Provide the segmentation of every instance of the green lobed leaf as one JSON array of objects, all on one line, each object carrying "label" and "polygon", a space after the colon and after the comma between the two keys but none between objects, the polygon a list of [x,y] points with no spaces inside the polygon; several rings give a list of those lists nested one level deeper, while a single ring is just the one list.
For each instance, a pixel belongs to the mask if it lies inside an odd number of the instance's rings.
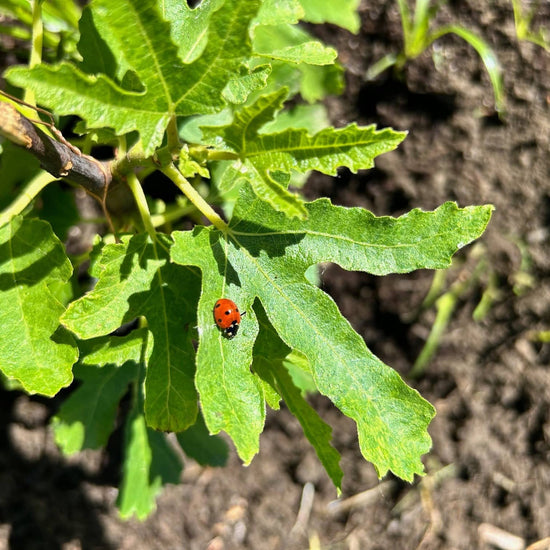
[{"label": "green lobed leaf", "polygon": [[[329,48],[325,49],[315,46],[322,54],[317,60],[293,57],[287,61],[283,61],[290,53],[298,51],[303,44],[314,42],[314,37],[303,28],[297,25],[283,24],[296,22],[293,20],[281,21],[276,17],[272,20],[262,19],[263,24],[253,29],[253,50],[269,57],[272,68],[272,72],[265,89],[264,94],[276,91],[285,86],[289,88],[291,97],[299,92],[306,101],[312,103],[324,98],[327,94],[340,94],[343,89],[343,68],[338,63],[334,63],[335,51]],[[274,13],[281,14],[280,2],[265,2],[262,6],[260,13],[270,4],[276,6]],[[324,65],[312,65],[308,61],[328,63]],[[300,18],[303,10],[300,5],[296,15]],[[306,53],[302,51],[299,55]]]},{"label": "green lobed leaf", "polygon": [[311,136],[303,129],[289,130],[274,134],[262,134],[255,140],[246,143],[246,148],[241,154],[254,165],[275,166],[281,170],[289,171],[294,170],[301,173],[307,170],[317,170],[328,175],[336,175],[338,166],[346,166],[353,172],[374,167],[374,157],[396,148],[406,136],[406,132],[397,132],[391,129],[376,130],[375,126],[359,127],[354,123],[342,128],[327,128]]},{"label": "green lobed leaf", "polygon": [[80,38],[77,47],[82,59],[80,67],[83,71],[89,74],[96,74],[101,73],[114,79],[117,74],[117,62],[112,52],[109,48],[100,31],[101,30],[105,33],[105,29],[98,29],[94,21],[90,7],[85,7],[82,13],[79,23]]},{"label": "green lobed leaf", "polygon": [[310,170],[317,170],[330,175],[336,175],[338,166],[346,166],[352,171],[370,168],[374,165],[374,158],[378,155],[393,149],[403,140],[406,134],[389,129],[377,131],[374,126],[360,127],[354,124],[338,129],[326,128],[311,136],[306,129],[289,128],[277,133],[260,133],[261,128],[273,119],[276,112],[282,108],[288,90],[284,88],[260,97],[252,105],[247,105],[236,111],[232,123],[226,126],[202,127],[204,141],[233,151],[240,156],[235,168],[241,178],[249,181],[257,195],[276,209],[284,211],[287,215],[304,219],[306,214],[302,199],[298,196],[289,192],[276,175],[275,170],[289,174],[293,172],[304,173]]},{"label": "green lobed leaf", "polygon": [[332,48],[326,46],[318,41],[308,41],[295,46],[288,46],[281,49],[262,52],[258,51],[257,53],[268,57],[272,59],[299,64],[304,63],[314,65],[328,65],[333,63],[337,56],[337,52]]},{"label": "green lobed leaf", "polygon": [[253,41],[255,54],[277,60],[298,64],[325,65],[333,64],[337,56],[336,50],[311,37],[301,29],[293,25],[283,24],[279,25],[262,25],[255,28]]},{"label": "green lobed leaf", "polygon": [[164,435],[148,427],[144,416],[141,412],[143,408],[143,397],[140,391],[133,409],[127,420],[125,428],[124,457],[122,476],[117,503],[122,518],[128,518],[134,515],[139,519],[145,519],[155,508],[156,497],[167,483],[178,483],[182,469],[182,463],[168,443]]},{"label": "green lobed leaf", "polygon": [[246,65],[241,66],[239,70],[238,76],[230,80],[222,93],[224,97],[229,103],[240,104],[245,102],[250,94],[255,91],[264,88],[271,71],[271,65],[265,64],[251,68]]},{"label": "green lobed leaf", "polygon": [[[207,425],[211,431],[226,429],[241,450],[246,437],[257,437],[264,406],[248,367],[251,363],[250,348],[258,330],[258,322],[250,306],[258,297],[279,336],[287,346],[300,352],[307,358],[318,390],[357,423],[360,447],[365,457],[372,462],[381,477],[389,470],[408,481],[423,470],[420,456],[431,448],[426,428],[434,414],[433,407],[403,382],[397,373],[385,365],[367,349],[363,340],[342,316],[330,297],[307,281],[304,274],[309,265],[330,260],[349,270],[360,270],[380,275],[423,268],[442,268],[448,266],[454,252],[482,234],[490,218],[492,206],[460,208],[448,202],[433,212],[413,211],[399,218],[377,217],[364,209],[336,207],[324,198],[307,204],[308,218],[304,223],[287,217],[260,200],[245,186],[235,207],[227,237],[212,228],[196,228],[191,232],[175,232],[171,256],[176,263],[198,266],[203,274],[203,288],[198,311],[200,341],[197,354],[197,384]],[[236,340],[224,340],[212,321],[212,306],[219,296],[231,297],[247,314]],[[243,412],[235,419],[235,402]]]},{"label": "green lobed leaf", "polygon": [[146,328],[140,328],[135,330],[124,336],[107,336],[95,338],[88,340],[79,341],[80,355],[79,363],[88,366],[92,366],[103,367],[110,364],[119,365],[129,361],[136,363],[140,363],[145,355],[144,351],[147,343],[148,333]]},{"label": "green lobed leaf", "polygon": [[171,23],[171,34],[174,43],[178,45],[179,52],[179,56],[185,63],[189,63],[195,60],[203,51],[207,43],[210,18],[215,11],[219,9],[225,0],[203,0],[194,8],[190,8],[187,2],[183,2],[180,0],[163,0],[160,8],[163,18]]},{"label": "green lobed leaf", "polygon": [[180,138],[183,140],[193,144],[203,144],[201,127],[207,125],[207,126],[211,125],[215,126],[227,124],[231,121],[233,117],[232,112],[228,107],[216,114],[202,115],[195,117],[189,117],[183,120],[178,126]]},{"label": "green lobed leaf", "polygon": [[119,401],[127,391],[129,384],[136,379],[138,370],[136,364],[129,362],[117,366],[112,364],[102,367],[77,365],[74,370],[75,375],[82,383],[63,403],[52,421],[56,443],[67,456],[85,449],[99,449],[105,445],[114,428]]},{"label": "green lobed leaf", "polygon": [[205,178],[210,178],[210,173],[206,165],[206,159],[197,159],[192,156],[187,146],[184,146],[180,151],[178,164],[178,168],[184,177],[191,178],[198,174]]},{"label": "green lobed leaf", "polygon": [[89,76],[74,66],[66,63],[55,66],[39,65],[31,69],[15,67],[8,70],[6,76],[15,85],[29,88],[34,91],[39,102],[53,109],[59,114],[76,114],[85,119],[89,128],[109,126],[121,135],[136,130],[140,132],[146,154],[150,154],[161,142],[169,119],[175,115],[186,116],[216,112],[224,107],[225,101],[221,93],[238,68],[252,54],[248,28],[259,7],[259,0],[237,0],[227,2],[210,16],[209,40],[200,57],[185,66],[178,56],[178,47],[172,42],[169,24],[160,17],[156,0],[95,0],[92,7],[94,23],[102,28],[102,35],[113,52],[122,52],[117,62],[129,66],[142,83],[142,90],[138,92],[135,85],[125,89],[105,75]]},{"label": "green lobed leaf", "polygon": [[304,10],[299,0],[264,0],[256,18],[256,23],[260,25],[274,25],[286,23],[291,24],[296,24],[304,17]]},{"label": "green lobed leaf", "polygon": [[[203,140],[232,150],[240,154],[241,160],[233,164],[224,174],[224,180],[233,179],[235,183],[249,181],[252,185],[256,194],[276,208],[284,211],[289,215],[304,218],[306,214],[302,199],[297,195],[288,191],[285,184],[281,183],[269,169],[261,163],[257,165],[246,161],[246,149],[248,142],[257,139],[259,130],[268,122],[272,120],[276,112],[281,109],[288,90],[284,88],[277,92],[262,96],[251,105],[244,107],[235,113],[233,122],[229,125],[212,127],[202,126]],[[225,183],[221,187],[229,188],[229,184]],[[272,164],[273,168],[278,168],[276,164]]]},{"label": "green lobed leaf", "polygon": [[[330,125],[325,107],[321,104],[310,105],[298,104],[289,109],[281,111],[277,114],[274,120],[265,124],[259,131],[261,133],[273,133],[280,132],[289,128],[304,128],[309,134],[314,134]],[[302,174],[296,172],[290,173],[290,181],[289,185],[295,188],[301,188],[306,182],[310,174],[310,170]]]},{"label": "green lobed leaf", "polygon": [[290,348],[282,342],[268,320],[264,311],[258,307],[257,315],[261,330],[255,343],[254,354],[253,370],[277,392],[284,400],[290,411],[299,421],[306,436],[314,448],[321,462],[335,486],[340,492],[343,473],[339,465],[341,456],[330,443],[332,436],[332,429],[320,418],[318,414],[304,399],[299,389],[295,386],[289,373],[283,365],[283,361],[291,352]]},{"label": "green lobed leaf", "polygon": [[224,140],[221,145],[239,154],[241,160],[247,160],[257,166],[274,167],[279,170],[303,172],[314,169],[330,175],[336,175],[338,166],[347,166],[352,172],[373,167],[376,156],[394,149],[406,136],[406,132],[397,132],[391,129],[376,130],[374,126],[358,127],[355,123],[340,129],[326,128],[311,136],[305,129],[290,128],[276,133],[258,133],[264,124],[272,120],[276,112],[281,109],[288,91],[284,88],[268,95],[261,96],[254,104],[242,108],[236,112],[232,123],[222,127],[202,127],[203,137],[220,146],[220,140]]},{"label": "green lobed leaf", "polygon": [[300,65],[298,68],[302,75],[300,86],[300,92],[305,101],[310,103],[314,103],[321,100],[330,94],[338,95],[342,93],[344,89],[344,67],[338,63],[332,65],[324,66]]},{"label": "green lobed leaf", "polygon": [[102,75],[92,78],[68,63],[54,66],[39,65],[31,69],[16,67],[8,69],[6,76],[12,84],[33,90],[40,103],[54,110],[60,115],[78,115],[85,119],[89,128],[106,126],[113,127],[119,136],[134,130],[139,130],[146,151],[150,153],[161,141],[169,119],[167,104],[162,105],[159,110],[153,109],[144,94],[124,89]]},{"label": "green lobed leaf", "polygon": [[94,289],[89,293],[71,304],[63,317],[63,324],[81,338],[86,339],[108,334],[123,324],[141,315],[145,316],[153,340],[152,349],[147,365],[145,413],[149,425],[159,430],[172,431],[181,431],[194,423],[197,415],[197,399],[193,381],[194,373],[194,350],[191,338],[194,325],[199,279],[195,270],[183,269],[169,262],[168,250],[171,244],[170,238],[158,234],[158,242],[154,243],[144,234],[131,237],[122,237],[122,243],[104,246],[94,268],[98,281]]},{"label": "green lobed leaf", "polygon": [[313,23],[332,23],[348,30],[353,33],[357,33],[360,28],[360,19],[357,10],[361,0],[346,0],[335,2],[332,0],[299,0],[305,12],[303,19],[308,22]]},{"label": "green lobed leaf", "polygon": [[295,350],[293,350],[285,359],[283,363],[292,379],[293,384],[299,389],[304,396],[310,393],[316,393],[316,386],[311,374],[307,360],[303,355]]},{"label": "green lobed leaf", "polygon": [[186,251],[173,257],[176,262],[200,267],[202,274],[202,290],[199,301],[198,314],[199,346],[197,351],[195,385],[200,396],[202,413],[210,433],[215,434],[223,430],[229,434],[235,444],[238,454],[248,464],[259,450],[259,435],[263,429],[265,418],[265,406],[263,392],[260,382],[250,371],[249,367],[252,361],[252,348],[257,330],[256,324],[249,324],[239,332],[238,339],[228,340],[222,337],[214,322],[213,309],[215,302],[221,297],[229,297],[242,306],[241,311],[247,310],[246,319],[253,318],[254,312],[250,309],[251,303],[240,299],[241,292],[236,283],[240,277],[231,265],[226,264],[226,245],[217,233],[203,227],[197,227],[191,233],[176,234],[191,245],[187,247],[183,241],[178,243],[177,252]]},{"label": "green lobed leaf", "polygon": [[19,381],[27,392],[53,396],[62,388],[68,386],[72,380],[72,366],[78,358],[75,341],[59,324],[59,319],[65,308],[52,292],[50,286],[66,282],[72,274],[72,267],[65,253],[63,245],[53,233],[49,224],[43,221],[16,216],[0,229],[0,324],[2,331],[0,342],[0,370],[9,378]]},{"label": "green lobed leaf", "polygon": [[274,133],[283,131],[293,127],[295,129],[300,128],[307,130],[309,134],[314,134],[331,125],[330,124],[325,106],[321,104],[310,105],[298,104],[287,110],[281,111],[276,115],[275,119],[262,126],[259,131],[261,133]]}]

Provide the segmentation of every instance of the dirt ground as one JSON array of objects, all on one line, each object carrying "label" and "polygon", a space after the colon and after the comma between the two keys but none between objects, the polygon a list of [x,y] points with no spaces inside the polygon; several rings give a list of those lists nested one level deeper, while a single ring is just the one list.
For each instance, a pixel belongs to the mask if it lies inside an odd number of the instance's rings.
[{"label": "dirt ground", "polygon": [[[369,65],[402,43],[396,1],[368,0],[361,7],[362,27],[358,37],[329,25],[315,31],[338,49],[346,71],[347,89],[343,96],[327,101],[332,121],[339,126],[354,121],[410,131],[401,148],[378,159],[375,169],[355,175],[343,170],[336,179],[315,175],[304,190],[309,199],[327,195],[336,204],[366,207],[378,215],[398,215],[416,206],[429,210],[450,199],[464,205],[491,203],[497,208],[480,246],[464,249],[447,278],[447,284],[479,274],[461,297],[435,355],[422,375],[411,382],[438,410],[430,429],[434,448],[425,458],[427,476],[410,485],[390,476],[379,482],[372,467],[359,454],[354,423],[343,417],[321,396],[311,401],[333,427],[344,473],[342,501],[335,503],[335,491],[293,417],[286,410],[269,414],[259,456],[245,469],[233,452],[226,469],[204,469],[187,459],[181,485],[168,487],[159,499],[157,512],[144,522],[119,520],[115,505],[119,458],[115,442],[107,452],[88,452],[70,459],[59,456],[47,424],[59,403],[1,391],[0,430],[0,548],[27,549],[299,549],[521,549],[550,535],[550,349],[532,338],[535,331],[550,329],[550,255],[548,251],[550,206],[550,54],[539,47],[516,39],[511,1],[452,1],[440,11],[435,23],[457,22],[481,34],[496,50],[503,67],[508,110],[501,120],[494,114],[492,92],[485,69],[474,50],[455,36],[438,41],[436,65],[431,50],[408,64],[401,80],[387,74],[368,84],[363,77]],[[323,285],[372,350],[406,378],[435,320],[435,307],[418,312],[432,281],[432,272],[377,278],[328,266],[323,273]],[[489,284],[495,300],[484,318],[475,322],[471,315]],[[550,21],[550,2],[541,2],[534,25]]]}]

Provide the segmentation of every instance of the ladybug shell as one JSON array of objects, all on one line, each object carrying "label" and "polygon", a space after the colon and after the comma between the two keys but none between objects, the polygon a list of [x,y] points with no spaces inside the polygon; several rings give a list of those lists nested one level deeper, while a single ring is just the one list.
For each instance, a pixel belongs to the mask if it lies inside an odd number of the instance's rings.
[{"label": "ladybug shell", "polygon": [[229,339],[233,338],[237,334],[241,320],[241,316],[245,315],[245,311],[241,314],[236,304],[232,301],[228,299],[222,298],[216,302],[213,310],[214,318],[217,326],[221,329],[224,336]]}]

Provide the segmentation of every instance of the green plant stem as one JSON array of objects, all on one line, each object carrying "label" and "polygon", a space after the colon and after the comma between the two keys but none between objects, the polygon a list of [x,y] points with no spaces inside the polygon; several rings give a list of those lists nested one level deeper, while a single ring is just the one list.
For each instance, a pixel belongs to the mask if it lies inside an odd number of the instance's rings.
[{"label": "green plant stem", "polygon": [[125,174],[136,168],[139,168],[140,177],[144,177],[158,168],[158,165],[154,163],[152,159],[144,157],[142,149],[138,143],[127,152],[120,154],[121,149],[119,145],[119,153],[118,158],[111,163],[111,169],[113,173]]},{"label": "green plant stem", "polygon": [[437,314],[429,336],[426,342],[408,375],[410,379],[419,378],[424,372],[426,367],[439,345],[441,338],[456,307],[459,296],[459,294],[454,292],[448,292],[439,298],[436,303]]},{"label": "green plant stem", "polygon": [[528,29],[534,12],[534,9],[529,12],[531,13],[524,14],[521,4],[520,0],[512,0],[512,2],[516,32],[517,35],[520,40],[525,38]]},{"label": "green plant stem", "polygon": [[398,60],[398,55],[394,54],[388,54],[376,62],[370,67],[368,69],[365,76],[366,80],[373,80],[377,78],[380,74],[389,68],[397,64]]},{"label": "green plant stem", "polygon": [[498,286],[498,276],[492,269],[489,274],[487,286],[483,292],[481,298],[472,315],[474,321],[479,322],[483,320],[486,317],[495,301],[500,297],[500,294]]},{"label": "green plant stem", "polygon": [[420,307],[421,311],[430,308],[436,302],[437,298],[442,292],[445,285],[448,269],[439,269],[435,271],[430,288],[423,301]]},{"label": "green plant stem", "polygon": [[517,37],[521,40],[529,39],[530,31],[530,25],[534,14],[537,7],[537,2],[528,12],[524,12],[520,0],[512,0],[514,19]]},{"label": "green plant stem", "polygon": [[228,226],[224,220],[218,215],[174,165],[172,162],[166,166],[162,167],[162,172],[173,181],[175,185],[179,188],[194,206],[218,229],[224,233],[228,231]]},{"label": "green plant stem", "polygon": [[[43,30],[41,3],[41,0],[32,0],[31,4],[32,8],[32,37],[31,52],[29,62],[29,69],[41,63],[42,59],[42,53],[44,29]],[[35,105],[35,94],[27,88],[24,95],[24,101],[32,105]]]},{"label": "green plant stem", "polygon": [[432,0],[415,0],[414,14],[412,18],[408,4],[408,0],[398,0],[404,43],[403,51],[404,55],[399,59],[399,64],[398,68],[402,68],[407,59],[414,59],[424,51],[429,44],[429,27],[432,19],[438,9],[437,5],[431,9],[430,5]]},{"label": "green plant stem", "polygon": [[171,153],[178,152],[181,148],[181,143],[179,137],[176,119],[176,117],[172,116],[168,124],[166,132],[167,137],[167,141],[168,147]]},{"label": "green plant stem", "polygon": [[400,18],[403,32],[404,44],[404,50],[407,51],[407,44],[409,44],[411,40],[412,28],[412,22],[410,16],[410,12],[409,7],[406,0],[398,0],[398,5],[400,13]]},{"label": "green plant stem", "polygon": [[128,185],[134,197],[142,221],[147,232],[153,241],[154,243],[156,240],[156,232],[152,221],[151,216],[141,184],[136,175],[132,171],[126,175]]},{"label": "green plant stem", "polygon": [[439,297],[436,301],[436,307],[437,311],[435,320],[427,340],[408,375],[412,379],[420,377],[424,372],[428,364],[439,345],[441,339],[460,298],[478,279],[481,273],[488,268],[484,258],[480,258],[468,277],[464,279],[461,278],[450,287],[449,291]]},{"label": "green plant stem", "polygon": [[2,226],[10,221],[15,216],[21,213],[37,196],[43,188],[56,179],[56,178],[47,172],[42,171],[31,180],[28,183],[19,194],[15,201],[0,213],[0,226]]},{"label": "green plant stem", "polygon": [[183,217],[191,214],[196,209],[191,205],[187,204],[185,205],[167,209],[165,212],[158,214],[154,214],[150,217],[155,228],[159,227],[177,220]]},{"label": "green plant stem", "polygon": [[208,150],[207,155],[209,161],[224,160],[235,160],[239,157],[237,154],[229,151],[222,151]]},{"label": "green plant stem", "polygon": [[[118,139],[118,155],[121,157],[126,157],[128,153],[127,150],[127,143],[126,136],[119,136]],[[130,173],[128,172],[122,171],[119,173]],[[112,172],[117,171],[114,167]]]},{"label": "green plant stem", "polygon": [[430,287],[425,297],[420,305],[409,313],[403,316],[404,322],[411,324],[417,321],[421,313],[433,306],[439,296],[443,293],[446,283],[449,270],[447,269],[437,269],[434,273]]},{"label": "green plant stem", "polygon": [[520,41],[523,40],[529,41],[543,48],[547,51],[550,51],[550,44],[547,32],[544,28],[541,28],[536,31],[530,30],[531,22],[539,3],[536,1],[528,12],[524,12],[520,0],[512,0],[515,27],[517,36]]}]

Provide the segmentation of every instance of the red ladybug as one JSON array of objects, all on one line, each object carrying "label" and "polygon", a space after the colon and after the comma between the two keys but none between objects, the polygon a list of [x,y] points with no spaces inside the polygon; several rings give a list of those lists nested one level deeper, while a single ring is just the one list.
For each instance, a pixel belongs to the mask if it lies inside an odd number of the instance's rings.
[{"label": "red ladybug", "polygon": [[237,334],[241,320],[241,316],[245,316],[246,312],[240,313],[236,304],[232,301],[228,299],[223,298],[216,301],[213,311],[214,317],[217,326],[221,329],[223,334],[226,338],[231,339]]}]

